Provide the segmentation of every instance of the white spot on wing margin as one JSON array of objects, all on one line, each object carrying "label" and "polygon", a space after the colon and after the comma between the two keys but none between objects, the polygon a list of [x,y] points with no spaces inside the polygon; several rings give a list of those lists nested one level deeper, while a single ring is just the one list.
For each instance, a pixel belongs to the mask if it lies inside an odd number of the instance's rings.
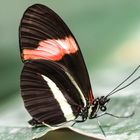
[{"label": "white spot on wing margin", "polygon": [[65,118],[66,118],[67,121],[74,120],[75,118],[75,117],[71,108],[71,107],[65,98],[63,94],[59,89],[55,83],[50,79],[47,77],[43,75],[42,76],[45,81],[46,81],[52,92],[54,96],[54,97],[58,102],[63,113]]}]

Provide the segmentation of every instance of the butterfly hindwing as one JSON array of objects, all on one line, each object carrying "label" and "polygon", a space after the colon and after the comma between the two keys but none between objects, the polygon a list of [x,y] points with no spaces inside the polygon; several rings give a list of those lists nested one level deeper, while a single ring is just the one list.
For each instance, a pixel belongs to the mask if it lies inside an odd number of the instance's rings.
[{"label": "butterfly hindwing", "polygon": [[[67,74],[65,69],[64,69],[56,63],[48,61],[38,60],[32,60],[34,61],[27,62],[25,63],[21,76],[21,92],[25,105],[25,106],[31,115],[35,119],[39,122],[46,122],[46,123],[51,125],[68,121],[72,120],[76,118],[78,114],[78,109],[84,106],[84,105],[78,90],[73,83],[73,82]],[[54,121],[57,117],[58,122]]]}]

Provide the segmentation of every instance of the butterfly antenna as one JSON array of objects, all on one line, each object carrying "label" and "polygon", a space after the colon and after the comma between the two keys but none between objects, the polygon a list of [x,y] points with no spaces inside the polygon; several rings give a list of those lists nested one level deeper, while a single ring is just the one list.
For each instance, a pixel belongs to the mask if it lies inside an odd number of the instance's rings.
[{"label": "butterfly antenna", "polygon": [[140,65],[126,78],[127,79],[123,79],[125,80],[123,81],[115,88],[110,92],[107,94],[106,98],[111,95],[127,87],[136,81],[140,78],[140,76],[135,79],[131,82],[125,86],[119,89],[117,89],[129,79],[133,76],[140,67]]},{"label": "butterfly antenna", "polygon": [[96,117],[98,125],[104,136],[105,138],[106,136],[106,135],[98,119]]},{"label": "butterfly antenna", "polygon": [[139,79],[140,79],[140,76],[138,76],[138,77],[128,84],[121,88],[111,93],[109,96],[125,88],[129,86],[133,83]]}]

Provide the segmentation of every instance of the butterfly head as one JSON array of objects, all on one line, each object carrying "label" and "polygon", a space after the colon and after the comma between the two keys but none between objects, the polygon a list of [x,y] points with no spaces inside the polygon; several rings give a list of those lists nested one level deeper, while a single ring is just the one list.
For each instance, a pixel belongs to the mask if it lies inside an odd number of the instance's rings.
[{"label": "butterfly head", "polygon": [[100,96],[102,97],[98,98],[98,105],[101,111],[106,111],[107,107],[106,109],[106,105],[110,99],[105,97],[106,96]]},{"label": "butterfly head", "polygon": [[107,108],[106,105],[110,99],[105,97],[106,96],[101,96],[99,99],[99,97],[94,100],[92,104],[89,108],[89,119],[96,118],[97,114],[98,110],[99,111],[105,112]]}]

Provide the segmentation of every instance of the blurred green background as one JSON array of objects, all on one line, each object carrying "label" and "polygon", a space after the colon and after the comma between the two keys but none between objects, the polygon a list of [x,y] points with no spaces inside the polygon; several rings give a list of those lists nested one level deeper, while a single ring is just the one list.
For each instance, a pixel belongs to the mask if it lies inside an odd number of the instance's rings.
[{"label": "blurred green background", "polygon": [[[124,1],[120,0],[86,0],[88,1],[74,0],[69,1],[63,0],[56,1],[48,0],[13,0],[11,1],[5,0],[0,2],[0,140],[11,139],[16,139],[15,133],[18,136],[18,126],[22,129],[26,126],[28,126],[27,121],[30,117],[24,108],[22,100],[20,96],[20,74],[23,65],[20,59],[19,49],[18,30],[20,20],[26,8],[31,5],[37,3],[45,4],[51,8],[62,17],[62,18],[67,24],[75,36],[80,46],[88,68],[94,93],[95,96],[108,94],[107,93],[112,89],[122,80],[133,71],[135,67],[139,64],[140,56],[140,0],[128,0]],[[140,82],[138,82],[121,93],[114,96],[114,102],[110,103],[113,107],[108,111],[120,111],[120,113],[126,113],[127,108],[131,112],[132,108],[139,106],[139,98],[138,94],[140,90],[139,86]],[[113,129],[109,129],[114,126],[114,118],[111,125],[105,129],[109,135],[123,134],[125,130],[126,139],[130,139],[135,134],[135,140],[140,136],[139,132],[140,126],[137,125],[140,123],[137,118],[139,118],[140,114],[137,113],[135,118],[136,122],[131,124],[137,128],[132,131],[124,128],[122,131],[117,126]],[[110,120],[110,117],[103,119],[103,124],[107,125],[108,119]],[[96,123],[97,127],[93,132],[97,133],[101,133]],[[17,139],[21,136],[23,140],[29,139],[27,137],[23,138],[22,133]],[[127,107],[121,110],[121,105]],[[128,124],[129,121],[122,125]],[[113,110],[115,106],[116,110]]]}]

